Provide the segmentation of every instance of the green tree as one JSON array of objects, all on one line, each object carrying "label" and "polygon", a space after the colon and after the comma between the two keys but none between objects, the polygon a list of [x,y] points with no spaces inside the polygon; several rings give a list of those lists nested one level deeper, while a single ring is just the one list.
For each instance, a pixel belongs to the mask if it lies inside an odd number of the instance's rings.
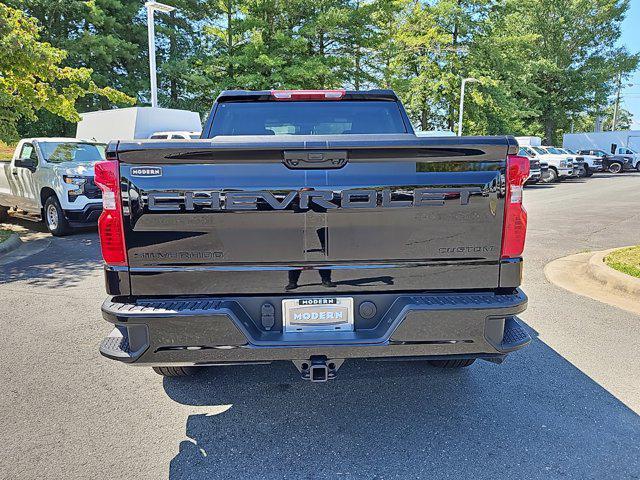
[{"label": "green tree", "polygon": [[620,25],[630,5],[627,0],[510,0],[519,15],[521,32],[538,33],[538,40],[533,44],[537,58],[531,81],[542,90],[531,107],[537,111],[546,141],[557,144],[562,133],[569,130],[572,112],[582,112],[589,109],[602,110],[608,105],[607,98],[615,87],[615,79],[619,73],[625,78],[638,67],[639,56],[630,54],[626,49],[615,46],[621,34]]},{"label": "green tree", "polygon": [[[169,14],[155,15],[159,97],[159,104],[164,107],[193,110],[204,113],[211,107],[211,84],[213,79],[203,60],[208,58],[212,48],[202,30],[219,17],[222,3],[205,0],[171,0],[170,4],[177,8]],[[223,0],[226,5],[236,0]]]},{"label": "green tree", "polygon": [[[222,89],[317,88],[351,88],[390,87],[396,90],[405,103],[412,121],[424,129],[454,129],[457,123],[461,79],[474,76],[482,82],[469,85],[465,102],[464,131],[470,134],[517,134],[542,135],[555,142],[574,123],[603,114],[610,106],[610,97],[618,73],[624,79],[638,66],[638,56],[613,46],[620,36],[620,24],[630,5],[626,0],[190,0],[172,0],[178,11],[156,16],[159,93],[161,105],[206,112],[217,93]],[[43,27],[42,39],[69,52],[67,66],[93,68],[93,81],[100,87],[110,86],[137,98],[142,104],[148,101],[148,65],[145,15],[141,0],[4,0],[38,18]],[[43,110],[37,125],[22,120],[20,130],[47,134],[70,133],[72,125]],[[79,112],[112,107],[115,103],[103,96],[89,94],[76,99]]]},{"label": "green tree", "polygon": [[132,99],[110,87],[98,87],[91,77],[93,70],[86,68],[74,68],[62,66],[67,56],[65,51],[53,47],[39,38],[39,28],[35,19],[30,18],[19,10],[0,4],[0,140],[7,141],[15,140],[18,136],[17,125],[21,119],[36,120],[36,112],[42,109],[70,121],[80,120],[75,106],[77,101],[89,95],[94,95],[105,98],[112,102],[128,102]]},{"label": "green tree", "polygon": [[425,130],[441,128],[446,123],[448,112],[447,94],[453,78],[446,70],[446,56],[450,43],[450,34],[439,25],[436,12],[433,7],[416,2],[405,2],[398,5],[395,20],[397,24],[391,44],[395,54],[388,64],[387,71],[389,85],[396,90],[404,102],[408,113],[416,125]]},{"label": "green tree", "polygon": [[[597,112],[595,110],[579,113],[572,121],[573,131],[578,132],[585,132],[594,131],[597,117],[600,117],[602,130],[611,130],[613,121],[614,111],[614,106],[613,104]],[[618,112],[618,117],[616,125],[616,130],[625,130],[630,129],[633,121],[633,114],[621,106]]]},{"label": "green tree", "polygon": [[[146,24],[141,1],[137,0],[4,0],[8,5],[21,10],[38,21],[40,27],[40,38],[54,47],[68,52],[64,64],[76,68],[89,68],[93,71],[92,80],[100,87],[111,87],[124,93],[142,103],[147,102],[149,97],[148,66]],[[38,113],[40,119],[37,125],[26,121],[20,121],[19,128],[22,135],[73,135],[76,126],[62,117],[43,111]],[[87,95],[77,100],[77,110],[83,112],[111,108],[119,104],[107,97],[95,95]]]},{"label": "green tree", "polygon": [[[460,65],[462,74],[478,79],[481,83],[469,84],[468,94],[465,98],[464,132],[468,134],[510,134],[531,135],[540,134],[539,111],[529,106],[537,100],[542,91],[535,83],[532,72],[537,71],[537,60],[534,46],[539,37],[537,33],[527,33],[520,30],[520,14],[511,2],[492,5],[481,23],[475,27],[473,41],[468,44],[468,51]],[[459,101],[459,92],[454,99]]]}]

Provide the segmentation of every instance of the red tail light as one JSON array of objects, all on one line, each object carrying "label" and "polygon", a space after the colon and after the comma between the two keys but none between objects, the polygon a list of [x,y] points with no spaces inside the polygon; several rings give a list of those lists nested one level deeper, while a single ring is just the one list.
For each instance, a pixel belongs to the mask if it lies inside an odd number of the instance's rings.
[{"label": "red tail light", "polygon": [[523,190],[523,186],[529,175],[530,170],[530,166],[528,158],[516,155],[508,155],[506,170],[506,191],[502,246],[501,258],[513,258],[521,256],[524,248],[527,224],[527,214],[522,204]]},{"label": "red tail light", "polygon": [[120,193],[119,170],[118,160],[99,161],[95,165],[95,182],[102,191],[103,209],[98,221],[98,228],[103,258],[106,264],[116,266],[124,266],[128,265],[124,236]]},{"label": "red tail light", "polygon": [[271,97],[276,100],[284,101],[307,100],[339,100],[343,98],[345,94],[345,89],[340,89],[336,90],[271,90]]}]

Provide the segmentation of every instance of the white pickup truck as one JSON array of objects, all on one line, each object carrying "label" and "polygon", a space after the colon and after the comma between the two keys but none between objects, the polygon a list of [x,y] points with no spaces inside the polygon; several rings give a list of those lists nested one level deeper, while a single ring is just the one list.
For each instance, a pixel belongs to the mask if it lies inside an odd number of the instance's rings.
[{"label": "white pickup truck", "polygon": [[618,147],[615,151],[614,155],[617,155],[629,159],[632,167],[639,171],[640,171],[640,153],[639,153],[632,149],[627,147]]},{"label": "white pickup truck", "polygon": [[548,163],[549,169],[545,178],[545,182],[551,183],[574,176],[573,163],[569,157],[564,155],[560,155],[547,151],[547,147],[537,146],[524,146],[528,156],[538,159],[539,161]]},{"label": "white pickup truck", "polygon": [[31,138],[21,140],[18,144],[11,160],[7,162],[0,162],[0,221],[7,216],[9,211],[19,217],[37,221],[43,220],[51,233],[56,236],[61,236],[70,232],[73,227],[85,226],[95,224],[102,210],[101,192],[94,182],[94,163],[105,158],[105,144],[71,138]]}]

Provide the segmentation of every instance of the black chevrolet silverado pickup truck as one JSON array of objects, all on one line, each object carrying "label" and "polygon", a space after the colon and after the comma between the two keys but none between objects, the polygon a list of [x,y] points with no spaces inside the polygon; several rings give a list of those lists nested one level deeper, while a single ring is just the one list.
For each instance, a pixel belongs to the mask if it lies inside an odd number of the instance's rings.
[{"label": "black chevrolet silverado pickup truck", "polygon": [[441,367],[466,367],[479,358],[499,364],[507,354],[526,345],[531,338],[515,316],[526,308],[527,299],[520,288],[527,215],[522,206],[522,186],[529,173],[529,160],[517,155],[518,147],[513,137],[416,137],[402,104],[392,91],[225,91],[216,99],[199,140],[111,141],[106,161],[96,164],[95,178],[103,192],[103,212],[98,223],[109,297],[102,306],[103,317],[115,327],[99,347],[105,357],[132,364],[150,366],[165,376],[188,375],[197,367],[292,361],[305,379],[319,382],[334,378],[343,361],[348,358],[419,360]]}]

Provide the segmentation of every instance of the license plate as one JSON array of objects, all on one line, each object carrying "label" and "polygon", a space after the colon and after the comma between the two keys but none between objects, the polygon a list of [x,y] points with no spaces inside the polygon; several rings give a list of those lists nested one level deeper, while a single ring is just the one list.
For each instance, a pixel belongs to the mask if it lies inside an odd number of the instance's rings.
[{"label": "license plate", "polygon": [[320,297],[316,298],[282,299],[284,333],[294,333],[328,331],[353,331],[354,327],[353,304],[353,297]]}]

